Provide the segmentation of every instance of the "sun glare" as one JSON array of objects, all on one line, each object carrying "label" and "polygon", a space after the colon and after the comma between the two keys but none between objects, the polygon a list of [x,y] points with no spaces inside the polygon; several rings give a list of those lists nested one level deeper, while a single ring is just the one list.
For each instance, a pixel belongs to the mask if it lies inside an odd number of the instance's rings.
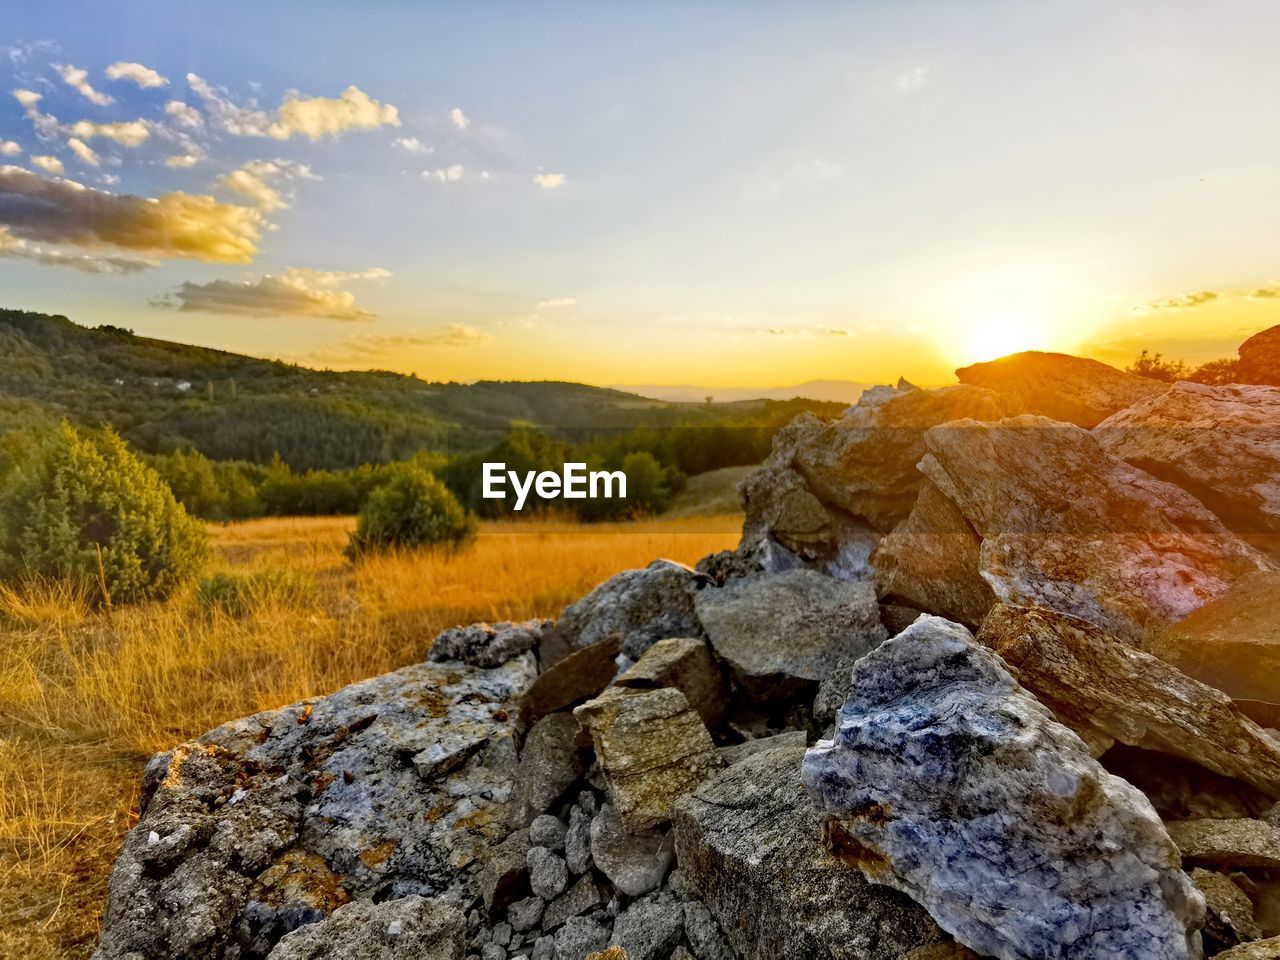
[{"label": "sun glare", "polygon": [[1010,354],[1028,350],[1045,349],[1047,345],[1047,328],[1042,320],[1024,313],[1004,313],[983,318],[966,327],[962,335],[961,351],[963,360],[968,363],[986,361]]}]

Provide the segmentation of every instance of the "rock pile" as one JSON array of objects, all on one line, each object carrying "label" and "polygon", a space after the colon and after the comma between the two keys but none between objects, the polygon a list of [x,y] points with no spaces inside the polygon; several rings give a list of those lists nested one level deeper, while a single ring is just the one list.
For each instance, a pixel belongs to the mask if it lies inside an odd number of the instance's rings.
[{"label": "rock pile", "polygon": [[316,699],[230,723],[151,760],[144,778],[139,817],[113,872],[100,959],[393,957],[470,960],[929,960],[981,957],[1155,960],[1280,957],[1280,574],[1268,551],[1280,488],[1280,387],[1154,384],[1075,357],[1033,353],[961,371],[960,387],[877,387],[833,423],[805,415],[778,433],[770,459],[743,486],[746,515],[741,546],[688,568],[666,560],[614,576],[553,620],[456,627],[436,638],[427,662]]}]

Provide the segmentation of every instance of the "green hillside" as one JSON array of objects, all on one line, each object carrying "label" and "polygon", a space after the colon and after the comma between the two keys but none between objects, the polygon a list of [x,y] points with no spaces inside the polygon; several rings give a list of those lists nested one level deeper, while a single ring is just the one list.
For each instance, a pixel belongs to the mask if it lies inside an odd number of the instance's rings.
[{"label": "green hillside", "polygon": [[423,450],[458,453],[492,446],[516,424],[527,424],[573,442],[639,426],[667,429],[686,427],[774,427],[806,409],[835,414],[841,405],[811,401],[750,401],[724,404],[665,403],[614,390],[560,382],[430,383],[410,376],[382,371],[334,372],[142,337],[117,327],[86,328],[64,317],[0,309],[0,431],[66,419],[81,426],[111,425],[139,450],[159,454],[192,447],[215,460],[269,461],[276,453],[294,469],[335,469],[403,460]]}]

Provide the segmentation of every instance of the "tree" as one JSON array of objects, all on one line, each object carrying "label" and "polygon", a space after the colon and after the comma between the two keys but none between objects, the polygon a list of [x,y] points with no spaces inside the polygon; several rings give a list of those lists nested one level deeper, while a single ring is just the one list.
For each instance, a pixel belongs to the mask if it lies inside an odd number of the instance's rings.
[{"label": "tree", "polygon": [[1165,360],[1160,353],[1150,354],[1148,350],[1143,350],[1133,365],[1128,368],[1128,372],[1137,375],[1167,383],[1171,383],[1188,379],[1191,372],[1187,364],[1180,360]]},{"label": "tree", "polygon": [[356,530],[351,537],[346,553],[353,558],[371,550],[405,547],[436,546],[459,547],[474,537],[477,526],[475,518],[467,512],[449,490],[431,473],[418,469],[408,469],[398,473],[388,482],[372,491],[359,513]]},{"label": "tree", "polygon": [[72,579],[95,591],[100,601],[119,603],[161,599],[196,577],[207,555],[207,538],[202,524],[187,514],[159,475],[131,453],[115,432],[82,433],[65,424],[46,437],[36,450],[8,475],[0,489],[0,577],[10,580],[30,575]]}]

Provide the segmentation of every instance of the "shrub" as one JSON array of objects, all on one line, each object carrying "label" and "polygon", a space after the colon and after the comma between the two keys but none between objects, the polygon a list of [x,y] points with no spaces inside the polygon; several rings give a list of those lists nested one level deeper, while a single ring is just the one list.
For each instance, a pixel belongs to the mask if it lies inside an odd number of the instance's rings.
[{"label": "shrub", "polygon": [[360,511],[356,529],[347,548],[348,555],[354,557],[369,550],[437,545],[456,547],[470,540],[476,532],[476,520],[432,473],[416,469],[401,471],[388,482],[372,491]]},{"label": "shrub", "polygon": [[0,578],[61,577],[96,586],[97,599],[123,603],[163,598],[195,577],[207,554],[205,528],[186,513],[158,474],[133,455],[115,432],[81,433],[65,424],[45,438],[5,479],[0,489]]},{"label": "shrub", "polygon": [[274,604],[299,606],[314,596],[314,584],[309,578],[293,570],[271,568],[244,574],[220,572],[201,581],[196,592],[196,602],[208,612],[218,611],[234,617],[244,616],[265,605]]},{"label": "shrub", "polygon": [[1143,350],[1133,365],[1127,368],[1127,372],[1159,381],[1169,383],[1188,379],[1191,370],[1184,361],[1173,359],[1165,359],[1160,353],[1150,354],[1148,350]]}]

